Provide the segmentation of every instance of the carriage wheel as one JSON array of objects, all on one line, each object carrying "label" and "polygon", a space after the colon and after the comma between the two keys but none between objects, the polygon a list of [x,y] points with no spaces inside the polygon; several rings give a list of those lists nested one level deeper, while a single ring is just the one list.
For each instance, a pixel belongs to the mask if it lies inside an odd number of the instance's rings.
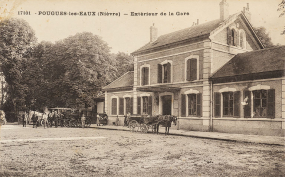
[{"label": "carriage wheel", "polygon": [[133,120],[129,122],[129,127],[132,132],[134,131],[137,126],[137,121],[135,120]]},{"label": "carriage wheel", "polygon": [[147,133],[148,132],[148,128],[149,128],[146,124],[142,124],[140,128],[143,133]]}]

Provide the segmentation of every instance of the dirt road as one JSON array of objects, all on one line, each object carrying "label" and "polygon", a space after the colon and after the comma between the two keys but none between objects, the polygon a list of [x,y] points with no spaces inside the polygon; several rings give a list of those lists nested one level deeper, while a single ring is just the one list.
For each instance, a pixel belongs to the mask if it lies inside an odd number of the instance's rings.
[{"label": "dirt road", "polygon": [[209,140],[184,137],[158,135],[150,133],[146,134],[106,130],[74,128],[56,128],[44,129],[40,127],[36,129],[29,126],[26,128],[16,125],[8,125],[0,127],[0,176],[146,176],[257,176],[284,176],[285,172],[285,151],[284,146],[273,146],[213,140]]}]

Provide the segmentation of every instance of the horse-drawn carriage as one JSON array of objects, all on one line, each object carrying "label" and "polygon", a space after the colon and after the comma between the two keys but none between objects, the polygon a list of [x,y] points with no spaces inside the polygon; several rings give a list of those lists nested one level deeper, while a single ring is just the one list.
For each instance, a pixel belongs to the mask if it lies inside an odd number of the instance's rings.
[{"label": "horse-drawn carriage", "polygon": [[99,125],[100,127],[101,123],[103,125],[107,125],[108,121],[108,115],[105,113],[100,113],[98,114],[97,115],[97,127]]},{"label": "horse-drawn carriage", "polygon": [[160,115],[154,116],[142,115],[140,116],[136,115],[132,115],[127,118],[128,125],[131,130],[131,131],[135,131],[136,127],[137,129],[142,131],[140,132],[147,133],[150,128],[152,128],[152,132],[157,133],[158,133],[159,129],[159,126],[161,126],[165,127],[165,134],[169,134],[169,127],[171,127],[171,123],[173,122],[176,126],[177,118],[176,116],[168,115]]},{"label": "horse-drawn carriage", "polygon": [[80,127],[82,126],[81,119],[81,115],[84,114],[86,118],[85,123],[85,127],[90,127],[91,125],[91,121],[92,117],[88,110],[84,110],[82,109],[81,111],[69,108],[50,108],[51,112],[53,110],[57,112],[57,118],[53,116],[49,116],[48,119],[49,126],[57,125],[67,127]]}]

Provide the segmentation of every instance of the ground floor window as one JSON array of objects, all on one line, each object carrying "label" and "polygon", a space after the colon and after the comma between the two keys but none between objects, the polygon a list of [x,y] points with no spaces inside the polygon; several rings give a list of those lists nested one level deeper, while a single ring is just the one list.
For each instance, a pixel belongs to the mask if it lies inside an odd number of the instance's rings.
[{"label": "ground floor window", "polygon": [[194,94],[182,94],[181,97],[181,115],[182,117],[189,116],[197,117],[201,117],[202,111],[201,112],[202,108],[201,110],[202,104],[201,106],[202,94],[200,93]]},{"label": "ground floor window", "polygon": [[127,113],[133,114],[133,98],[128,97],[124,99],[126,100],[125,101],[126,105],[125,103],[126,106],[126,110],[125,114],[129,114]]},{"label": "ground floor window", "polygon": [[141,97],[138,97],[137,100],[138,101],[137,106],[137,113],[140,114],[145,114],[152,115],[152,96],[145,96]]},{"label": "ground floor window", "polygon": [[223,116],[233,116],[233,111],[234,103],[233,105],[234,99],[233,92],[225,92],[221,95],[223,95]]},{"label": "ground floor window", "polygon": [[240,91],[236,91],[234,92],[225,92],[219,93],[221,92],[215,92],[214,95],[214,113],[215,117],[240,117],[240,100],[241,94],[240,96]]},{"label": "ground floor window", "polygon": [[253,117],[274,117],[274,110],[275,106],[274,96],[275,98],[274,90],[270,89],[272,90],[256,90],[252,91],[253,102],[252,107],[253,105]]},{"label": "ground floor window", "polygon": [[195,94],[188,94],[188,115],[191,116],[197,116],[197,97],[196,99],[197,95]]}]

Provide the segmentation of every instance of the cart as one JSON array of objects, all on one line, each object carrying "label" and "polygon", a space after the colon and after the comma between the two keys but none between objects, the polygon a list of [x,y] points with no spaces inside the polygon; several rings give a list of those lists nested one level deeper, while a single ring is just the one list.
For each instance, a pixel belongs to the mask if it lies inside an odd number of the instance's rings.
[{"label": "cart", "polygon": [[139,130],[144,133],[147,133],[150,127],[152,127],[152,128],[158,124],[158,116],[153,116],[143,115],[141,116],[137,115],[131,115],[128,121],[129,123],[128,125],[132,132],[134,132],[137,127],[137,130],[135,131],[139,131]]},{"label": "cart", "polygon": [[97,113],[97,122],[96,122],[98,127],[99,126],[102,124],[103,125],[107,125],[108,121],[108,117],[107,114],[103,113],[99,113],[98,115]]}]

